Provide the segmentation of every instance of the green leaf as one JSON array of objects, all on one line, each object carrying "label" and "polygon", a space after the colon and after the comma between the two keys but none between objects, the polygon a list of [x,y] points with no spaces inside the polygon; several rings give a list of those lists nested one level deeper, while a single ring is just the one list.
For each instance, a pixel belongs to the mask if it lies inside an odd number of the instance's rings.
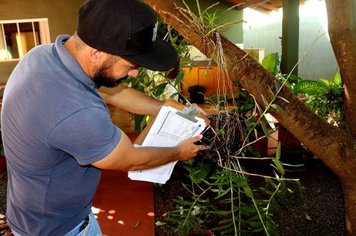
[{"label": "green leaf", "polygon": [[341,76],[339,72],[336,72],[333,79],[332,80],[335,85],[340,85],[341,86],[342,85],[342,81]]},{"label": "green leaf", "polygon": [[259,115],[262,115],[264,111],[258,103],[256,103],[256,108],[258,109],[259,113]]},{"label": "green leaf", "polygon": [[236,175],[232,176],[234,177],[233,180],[233,186],[236,187],[243,187],[248,186],[247,180],[243,177]]},{"label": "green leaf", "polygon": [[331,86],[333,83],[333,81],[331,80],[320,78],[319,81],[325,85],[327,86]]},{"label": "green leaf", "polygon": [[312,221],[312,219],[306,212],[305,217],[305,219],[311,221]]},{"label": "green leaf", "polygon": [[[213,227],[212,230],[218,232],[222,231],[226,229],[229,229],[233,227],[233,226],[232,222],[230,225],[224,225],[217,227]],[[223,235],[227,235],[229,234],[225,234]]]},{"label": "green leaf", "polygon": [[298,83],[303,80],[303,79],[296,75],[292,74],[290,75],[289,76],[287,81],[287,85],[288,84],[292,86]]},{"label": "green leaf", "polygon": [[255,214],[256,213],[256,209],[252,207],[242,206],[244,207],[240,207],[239,210],[246,213],[251,214]]},{"label": "green leaf", "polygon": [[265,121],[261,121],[261,123],[260,124],[264,134],[267,138],[271,135],[270,134],[267,128]]},{"label": "green leaf", "polygon": [[197,184],[201,183],[203,179],[205,179],[208,175],[210,172],[212,168],[211,165],[206,163],[200,162],[197,166],[191,167],[190,170],[187,170],[190,172],[190,176],[193,182]]},{"label": "green leaf", "polygon": [[281,144],[279,141],[277,146],[276,153],[276,159],[280,160],[281,154]]},{"label": "green leaf", "polygon": [[[222,179],[222,180],[214,182],[215,183],[206,182],[208,181],[203,180],[204,182],[211,186],[223,186],[229,184],[230,180],[229,182],[229,179]],[[210,177],[213,178],[215,177]]]},{"label": "green leaf", "polygon": [[204,214],[209,214],[224,215],[230,215],[231,213],[231,211],[216,210],[214,211],[204,211]]},{"label": "green leaf", "polygon": [[273,75],[275,75],[277,72],[278,67],[279,63],[279,58],[278,53],[271,53],[269,54],[263,58],[262,62],[262,66]]},{"label": "green leaf", "polygon": [[156,221],[155,225],[158,226],[162,226],[168,224],[166,222],[158,221]]},{"label": "green leaf", "polygon": [[262,226],[261,222],[249,222],[250,225],[254,228],[258,228],[262,227]]},{"label": "green leaf", "polygon": [[279,90],[281,86],[279,81],[277,80],[275,80],[274,83],[275,90],[278,91]]},{"label": "green leaf", "polygon": [[138,132],[142,131],[144,127],[143,128],[143,123],[145,116],[141,115],[135,115],[134,117],[135,131],[139,131]]},{"label": "green leaf", "polygon": [[172,93],[170,96],[170,98],[174,98],[180,95],[180,92],[175,92],[176,93]]},{"label": "green leaf", "polygon": [[218,190],[218,195],[214,198],[217,199],[218,199],[222,197],[231,191],[232,188],[230,187],[228,188],[224,189],[226,190],[222,189],[219,191]]},{"label": "green leaf", "polygon": [[253,197],[253,193],[250,187],[248,186],[244,187],[243,188],[243,189],[246,195],[247,196],[251,198]]},{"label": "green leaf", "polygon": [[263,95],[261,93],[261,97],[263,102],[266,107],[268,107],[269,104]]},{"label": "green leaf", "polygon": [[218,135],[223,136],[225,134],[225,130],[222,128],[223,129],[219,129],[217,132]]},{"label": "green leaf", "polygon": [[183,70],[181,70],[174,81],[174,85],[176,86],[180,84],[184,77],[185,73],[185,71]]},{"label": "green leaf", "polygon": [[163,83],[155,87],[155,95],[158,96],[162,95],[167,85],[167,83]]},{"label": "green leaf", "polygon": [[271,104],[271,107],[275,109],[276,110],[278,111],[276,112],[284,112],[284,109],[280,106],[276,104]]},{"label": "green leaf", "polygon": [[289,104],[289,102],[286,98],[279,96],[276,97],[282,100],[288,104]]},{"label": "green leaf", "polygon": [[294,91],[295,93],[313,95],[318,95],[326,92],[328,89],[327,85],[326,85],[320,81],[314,80],[305,80],[298,82],[294,87]]},{"label": "green leaf", "polygon": [[285,173],[283,166],[279,159],[276,158],[272,159],[272,160],[276,167],[279,172],[284,175]]}]

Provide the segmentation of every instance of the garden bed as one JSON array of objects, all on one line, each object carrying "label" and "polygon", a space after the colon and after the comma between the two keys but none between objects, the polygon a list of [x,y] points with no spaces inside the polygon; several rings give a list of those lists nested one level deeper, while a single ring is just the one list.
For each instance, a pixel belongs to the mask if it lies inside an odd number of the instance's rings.
[{"label": "garden bed", "polygon": [[[304,168],[287,173],[287,176],[291,178],[298,178],[302,187],[301,191],[294,194],[283,203],[281,208],[274,218],[278,228],[279,235],[307,236],[308,235],[345,235],[345,221],[342,189],[337,177],[318,160],[311,160],[306,162]],[[181,170],[178,165],[174,171],[171,179],[164,185],[155,187],[155,208],[156,222],[167,222],[166,212],[175,210],[174,198],[182,195],[184,190],[181,185]],[[167,225],[157,226],[154,228],[157,236],[166,235],[164,236],[177,235],[176,227],[168,223]],[[255,171],[257,172],[265,167],[259,166],[255,166]]]}]

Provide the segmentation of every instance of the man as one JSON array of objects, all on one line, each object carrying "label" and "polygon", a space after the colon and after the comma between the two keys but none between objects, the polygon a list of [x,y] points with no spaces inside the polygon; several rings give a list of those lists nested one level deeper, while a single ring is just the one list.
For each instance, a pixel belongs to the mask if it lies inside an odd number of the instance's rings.
[{"label": "man", "polygon": [[8,80],[4,95],[2,113],[2,132],[8,169],[7,221],[15,235],[101,235],[100,229],[91,212],[91,205],[100,177],[100,169],[132,170],[149,168],[176,160],[188,160],[205,147],[193,144],[201,139],[201,135],[184,141],[172,148],[162,148],[150,147],[134,148],[129,138],[112,123],[108,109],[97,89],[101,86],[119,86],[115,95],[115,105],[134,113],[156,115],[163,103],[146,96],[135,90],[119,85],[120,81],[127,76],[137,77],[139,65],[154,70],[168,70],[177,63],[177,54],[171,46],[156,37],[156,16],[148,6],[136,0],[88,0],[81,7],[78,13],[77,33],[72,36],[60,35],[53,44],[39,46],[30,51],[19,63]]}]

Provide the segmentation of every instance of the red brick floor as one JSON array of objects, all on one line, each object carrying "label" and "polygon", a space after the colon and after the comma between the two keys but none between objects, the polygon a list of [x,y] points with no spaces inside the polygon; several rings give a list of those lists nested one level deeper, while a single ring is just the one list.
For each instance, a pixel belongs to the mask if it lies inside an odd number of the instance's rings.
[{"label": "red brick floor", "polygon": [[[154,211],[153,188],[153,184],[148,182],[134,181],[130,180],[127,176],[127,172],[103,170],[101,181],[97,192],[95,196],[93,204],[95,212],[103,233],[103,235],[114,236],[124,236],[128,235],[133,236],[154,236]],[[134,134],[129,134],[129,137],[133,140],[137,136]]]},{"label": "red brick floor", "polygon": [[114,236],[128,235],[133,236],[154,236],[154,216],[153,193],[153,186],[151,183],[136,181],[132,181],[127,177],[127,173],[116,171],[110,171],[104,170],[99,188],[94,199],[93,206],[99,211],[96,215],[102,230],[103,235]]}]

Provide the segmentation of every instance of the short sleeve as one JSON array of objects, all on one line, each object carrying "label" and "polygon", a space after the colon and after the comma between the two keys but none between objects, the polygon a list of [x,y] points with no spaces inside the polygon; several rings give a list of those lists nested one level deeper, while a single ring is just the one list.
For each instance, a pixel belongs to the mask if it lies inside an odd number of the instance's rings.
[{"label": "short sleeve", "polygon": [[67,117],[53,128],[48,137],[48,143],[53,147],[62,150],[75,158],[80,165],[87,165],[102,159],[112,152],[119,142],[121,137],[121,131],[112,122],[109,114],[107,110],[100,108],[91,107],[82,109]]}]

